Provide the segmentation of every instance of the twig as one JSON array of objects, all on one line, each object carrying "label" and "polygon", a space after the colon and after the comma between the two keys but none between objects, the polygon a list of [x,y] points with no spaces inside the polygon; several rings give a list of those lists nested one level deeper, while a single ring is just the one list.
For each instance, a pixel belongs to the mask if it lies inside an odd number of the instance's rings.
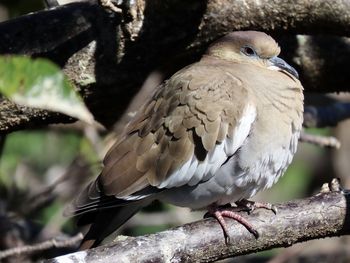
[{"label": "twig", "polygon": [[[350,234],[350,209],[348,205],[350,201],[350,194],[345,191],[333,192],[327,191],[306,199],[288,202],[283,204],[277,205],[278,211],[277,215],[265,210],[254,211],[249,215],[243,214],[259,231],[260,237],[257,239],[241,225],[233,220],[227,220],[231,235],[230,244],[226,244],[221,228],[215,219],[210,218],[154,234],[136,237],[119,237],[114,243],[88,250],[70,254],[46,261],[46,263],[63,262],[68,259],[77,262],[87,262],[91,263],[98,262],[209,262],[230,257],[247,254],[278,247],[287,247],[299,242],[327,237]],[[333,186],[328,189],[335,189]]]},{"label": "twig", "polygon": [[305,132],[301,132],[299,141],[309,143],[324,147],[330,147],[338,149],[340,148],[341,144],[337,138],[330,136],[325,136],[310,134]]},{"label": "twig", "polygon": [[33,245],[24,246],[18,247],[13,248],[2,251],[0,251],[0,260],[1,260],[8,257],[21,255],[26,254],[30,254],[39,252],[53,248],[58,248],[71,247],[75,245],[83,239],[83,237],[82,233],[78,233],[78,234],[70,238],[64,239],[60,238],[56,238]]}]

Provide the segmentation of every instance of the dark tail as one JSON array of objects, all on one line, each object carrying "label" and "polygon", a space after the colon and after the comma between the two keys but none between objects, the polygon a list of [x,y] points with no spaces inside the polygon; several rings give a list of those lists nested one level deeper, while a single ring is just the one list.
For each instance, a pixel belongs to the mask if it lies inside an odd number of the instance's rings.
[{"label": "dark tail", "polygon": [[[86,214],[81,216],[83,221],[92,221],[91,227],[88,232],[85,236],[80,246],[80,250],[84,250],[98,246],[100,243],[112,234],[123,224],[141,209],[149,203],[141,202],[132,202],[124,206],[115,207],[111,209],[107,209],[97,212],[93,215]],[[83,218],[86,217],[91,216],[95,217],[93,219],[89,218]]]}]

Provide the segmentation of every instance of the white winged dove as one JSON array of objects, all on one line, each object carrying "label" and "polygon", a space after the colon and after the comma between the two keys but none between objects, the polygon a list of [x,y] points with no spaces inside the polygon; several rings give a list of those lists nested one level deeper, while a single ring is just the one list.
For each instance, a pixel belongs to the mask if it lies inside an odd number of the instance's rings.
[{"label": "white winged dove", "polygon": [[[256,230],[232,208],[218,206],[236,203],[240,206],[248,207],[253,203],[246,200],[261,190],[271,187],[281,176],[291,162],[296,150],[303,117],[303,95],[297,72],[283,60],[277,57],[280,51],[278,44],[266,33],[251,31],[242,31],[228,34],[211,45],[200,61],[184,68],[176,73],[169,79],[159,86],[124,130],[122,137],[109,151],[104,160],[104,168],[100,176],[85,189],[68,209],[66,213],[81,216],[80,220],[81,224],[92,223],[81,248],[96,246],[140,209],[156,199],[175,205],[197,209],[208,209],[211,214],[218,219],[226,235],[228,231],[223,217],[233,218],[246,226],[248,230],[257,235]],[[271,206],[259,204],[254,207],[272,208]]]}]

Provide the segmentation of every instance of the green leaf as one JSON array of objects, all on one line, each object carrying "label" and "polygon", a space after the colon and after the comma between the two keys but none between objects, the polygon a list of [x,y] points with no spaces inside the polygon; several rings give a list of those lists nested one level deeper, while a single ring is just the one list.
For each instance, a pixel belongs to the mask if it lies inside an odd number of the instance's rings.
[{"label": "green leaf", "polygon": [[48,60],[40,58],[36,59],[32,59],[24,56],[0,56],[0,92],[11,100],[20,105],[48,110],[62,113],[79,119],[89,123],[93,123],[93,117],[83,102],[80,96],[76,93],[74,89],[62,72],[59,67]]}]

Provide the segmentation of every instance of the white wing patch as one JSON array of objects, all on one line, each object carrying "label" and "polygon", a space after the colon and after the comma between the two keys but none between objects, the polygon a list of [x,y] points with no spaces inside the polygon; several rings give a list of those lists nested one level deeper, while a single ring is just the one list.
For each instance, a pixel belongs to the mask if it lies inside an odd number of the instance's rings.
[{"label": "white wing patch", "polygon": [[256,109],[254,105],[248,104],[244,110],[241,118],[238,122],[236,127],[231,135],[226,137],[223,142],[216,145],[213,149],[209,151],[206,157],[203,161],[199,161],[193,153],[193,157],[190,159],[177,170],[173,172],[170,176],[159,185],[158,188],[169,188],[182,186],[187,184],[191,186],[198,184],[199,182],[208,180],[215,175],[215,174],[225,161],[237,151],[242,146],[250,131],[252,124],[256,118]]},{"label": "white wing patch", "polygon": [[242,145],[244,141],[247,137],[249,134],[251,127],[252,123],[255,121],[256,117],[256,109],[254,105],[248,104],[243,113],[242,117],[239,121],[236,128],[234,129],[233,136],[231,136],[232,140],[226,140],[225,145],[225,152],[227,152],[228,156],[230,156],[234,154]]}]

